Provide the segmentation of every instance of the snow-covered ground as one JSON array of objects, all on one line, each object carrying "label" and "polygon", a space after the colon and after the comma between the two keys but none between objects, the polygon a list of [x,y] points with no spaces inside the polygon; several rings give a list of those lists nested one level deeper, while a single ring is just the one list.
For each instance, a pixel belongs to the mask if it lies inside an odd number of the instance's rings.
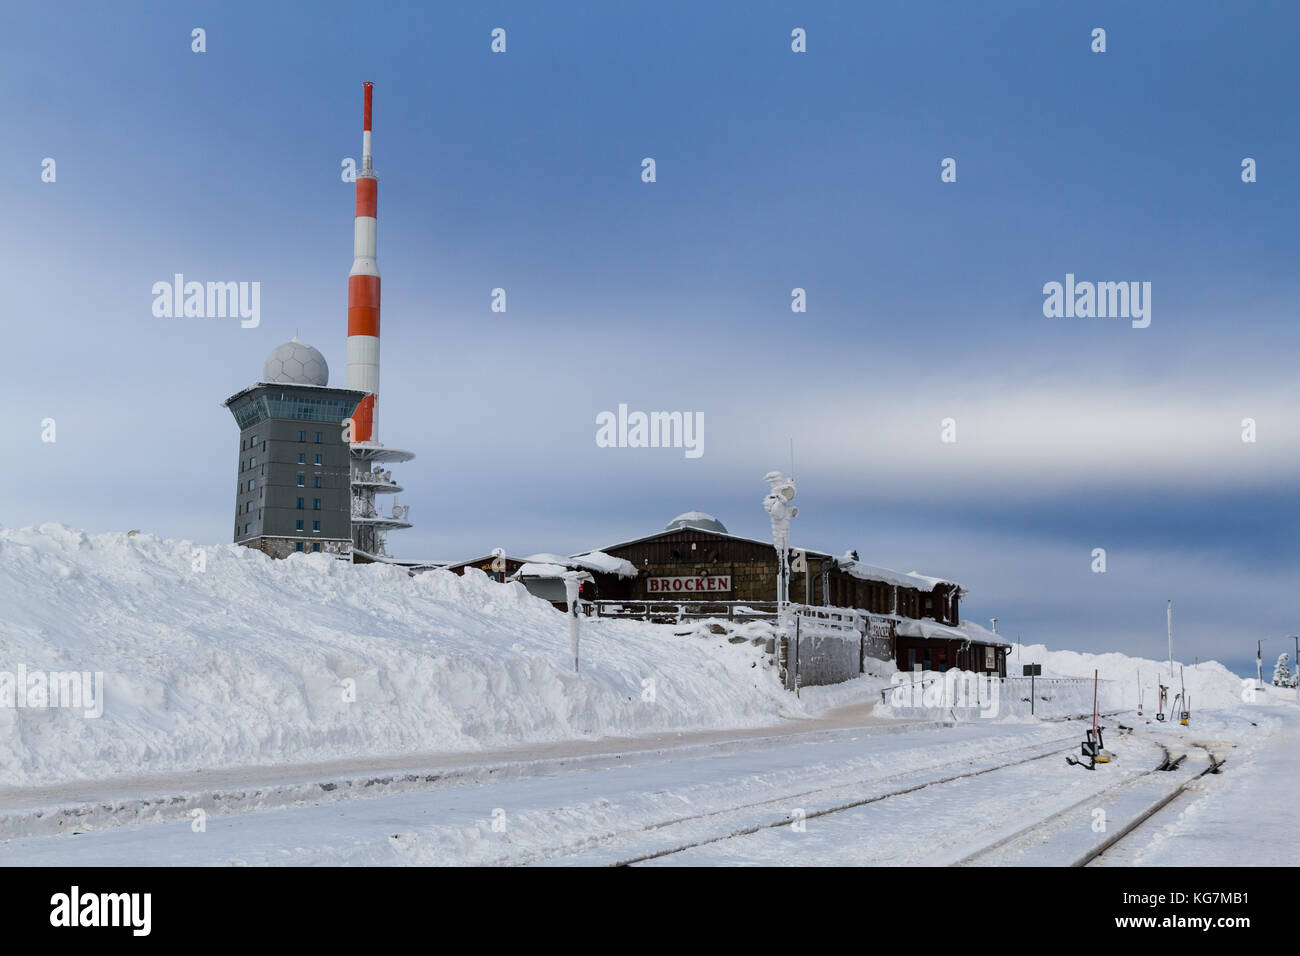
[{"label": "snow-covered ground", "polygon": [[[1027,682],[1007,681],[997,709],[901,705],[889,696],[892,664],[842,685],[785,692],[759,645],[770,627],[699,622],[679,626],[587,619],[582,622],[582,671],[572,673],[566,618],[519,586],[437,572],[413,577],[390,565],[352,566],[315,554],[274,562],[256,551],[47,526],[0,533],[0,705],[7,673],[103,672],[102,716],[87,718],[82,709],[0,706],[0,840],[0,853],[10,863],[776,863],[1069,863],[1096,846],[1095,814],[1101,809],[1118,826],[1187,782],[1173,803],[1097,861],[1101,863],[1294,863],[1273,827],[1300,829],[1297,807],[1286,798],[1300,780],[1300,705],[1293,690],[1270,690],[1252,699],[1245,682],[1211,661],[1169,679],[1168,663],[1013,646],[1008,669],[1041,662],[1035,710],[1060,718],[1091,709],[1091,674],[1099,671],[1112,762],[1092,773],[1065,765],[1083,737],[1080,722],[1029,718]],[[1154,720],[1157,678],[1191,697],[1191,726]],[[1177,773],[1152,772],[1165,750],[1188,757]],[[1198,777],[1212,753],[1228,761],[1222,774]],[[1136,716],[1139,688],[1145,691],[1145,716]]]},{"label": "snow-covered ground", "polygon": [[582,621],[581,672],[573,674],[565,617],[518,585],[497,585],[480,572],[409,574],[392,565],[348,565],[324,555],[296,555],[280,562],[236,545],[205,547],[146,535],[88,534],[59,525],[0,532],[0,672],[103,672],[103,716],[88,719],[81,709],[0,706],[0,780],[9,785],[388,755],[475,750],[524,743],[703,729],[756,727],[816,712],[816,696],[798,700],[783,690],[760,648],[703,630],[682,637],[659,625],[591,619]]}]

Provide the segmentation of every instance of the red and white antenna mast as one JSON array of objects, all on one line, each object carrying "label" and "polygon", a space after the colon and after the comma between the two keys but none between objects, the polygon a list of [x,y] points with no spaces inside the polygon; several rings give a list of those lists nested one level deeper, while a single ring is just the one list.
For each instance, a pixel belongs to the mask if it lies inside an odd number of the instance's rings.
[{"label": "red and white antenna mast", "polygon": [[377,441],[377,412],[375,408],[379,383],[380,333],[380,277],[377,265],[377,178],[373,172],[372,151],[372,82],[365,82],[364,90],[362,166],[356,180],[354,235],[354,262],[349,276],[348,295],[347,387],[368,392],[353,414],[353,442]]}]

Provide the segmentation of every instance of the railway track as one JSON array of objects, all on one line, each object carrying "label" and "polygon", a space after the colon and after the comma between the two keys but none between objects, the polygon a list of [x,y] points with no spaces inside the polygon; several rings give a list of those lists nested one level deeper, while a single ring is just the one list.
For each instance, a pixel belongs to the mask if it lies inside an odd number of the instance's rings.
[{"label": "railway track", "polygon": [[[1128,776],[1062,809],[1054,811],[956,861],[953,865],[973,865],[984,862],[1004,851],[1014,852],[1019,844],[1044,846],[1042,838],[1060,826],[1075,823],[1090,808],[1159,779],[1158,775],[1179,771],[1189,752],[1173,753],[1160,741],[1147,741],[1161,747],[1161,759],[1154,767]],[[803,819],[810,820],[842,813],[861,807],[1057,756],[1078,746],[1074,737],[1068,745],[960,773],[955,773],[917,782],[910,785],[858,797],[806,812]],[[1204,745],[1192,744],[1208,755],[1209,765],[1133,814],[1126,815],[1126,823],[1115,833],[1075,858],[1060,860],[1056,865],[1086,866],[1113,848],[1181,795],[1197,780],[1207,774],[1220,772],[1224,762]],[[626,857],[609,865],[630,866],[661,859],[698,848],[717,844],[789,825],[792,819],[787,811],[781,815],[688,840],[671,846]],[[732,811],[720,811],[656,825],[645,829],[666,828],[689,819],[698,820]],[[844,789],[848,784],[805,792],[797,798]],[[792,796],[748,805],[752,809],[796,799]],[[876,785],[886,782],[886,778],[878,778],[869,782]]]},{"label": "railway track", "polygon": [[[1050,746],[1048,750],[972,770],[919,781],[907,786],[850,800],[807,812],[802,819],[811,820],[939,786],[1058,756],[1077,747],[1077,738],[1071,736],[1038,743],[1034,749]],[[665,848],[636,854],[608,864],[615,867],[630,866],[670,856],[693,849],[789,825],[792,819],[788,811],[780,816],[700,837]],[[644,832],[735,812],[741,809],[754,809],[779,804],[788,805],[793,800],[817,794],[847,789],[865,784],[876,785],[907,777],[914,777],[923,771],[830,786],[798,794],[783,796],[739,807],[676,819],[642,828]]]},{"label": "railway track", "polygon": [[1073,862],[1072,867],[1083,867],[1089,865],[1114,847],[1161,811],[1181,795],[1199,779],[1209,774],[1219,774],[1227,758],[1220,758],[1205,745],[1193,743],[1192,746],[1198,747],[1205,751],[1209,759],[1209,766],[1181,784],[1176,789],[1153,804],[1141,813],[1118,832]]},{"label": "railway track", "polygon": [[[1002,852],[1042,845],[1042,839],[1060,825],[1078,821],[1080,816],[1103,801],[1111,800],[1152,780],[1156,774],[1179,771],[1188,755],[1187,751],[1175,755],[1162,743],[1155,741],[1162,749],[1163,757],[1156,767],[1125,778],[1062,809],[1046,816],[962,858],[955,865],[974,865]],[[1224,761],[1202,744],[1191,744],[1205,751],[1209,759],[1208,766],[1132,814],[1122,828],[1069,862],[1070,867],[1085,867],[1118,844],[1180,795],[1199,778],[1210,773],[1219,773]]]}]

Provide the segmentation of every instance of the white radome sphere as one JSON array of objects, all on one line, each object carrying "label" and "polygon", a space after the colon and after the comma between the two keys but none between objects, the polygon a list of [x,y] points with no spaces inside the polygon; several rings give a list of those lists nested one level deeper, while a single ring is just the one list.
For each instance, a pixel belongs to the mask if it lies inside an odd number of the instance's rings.
[{"label": "white radome sphere", "polygon": [[263,381],[268,383],[287,384],[301,384],[323,386],[328,384],[328,368],[325,358],[317,349],[301,341],[295,336],[291,341],[278,346],[268,355],[264,365]]}]

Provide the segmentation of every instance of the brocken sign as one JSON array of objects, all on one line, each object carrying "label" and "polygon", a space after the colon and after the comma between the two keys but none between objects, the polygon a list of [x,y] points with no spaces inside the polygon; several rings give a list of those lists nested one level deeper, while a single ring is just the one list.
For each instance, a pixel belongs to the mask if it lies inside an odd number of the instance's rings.
[{"label": "brocken sign", "polygon": [[731,590],[731,576],[727,576],[673,577],[652,577],[647,579],[648,592],[654,594],[664,593],[703,592],[723,592]]}]

